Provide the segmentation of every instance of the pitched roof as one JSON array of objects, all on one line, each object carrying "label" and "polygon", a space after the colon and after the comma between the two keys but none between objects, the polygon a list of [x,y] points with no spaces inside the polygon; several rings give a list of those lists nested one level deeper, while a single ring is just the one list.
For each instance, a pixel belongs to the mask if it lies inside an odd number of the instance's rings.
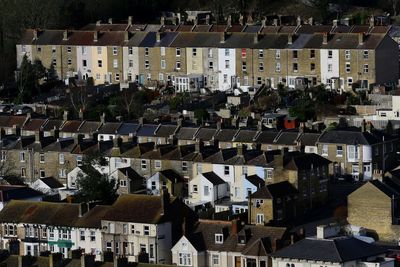
[{"label": "pitched roof", "polygon": [[358,145],[356,144],[363,145],[369,145],[381,142],[376,136],[369,132],[365,132],[350,130],[333,130],[331,131],[325,131],[320,137],[318,143],[326,143],[339,144]]},{"label": "pitched roof", "polygon": [[42,126],[47,122],[47,119],[30,119],[30,120],[26,122],[24,126],[23,125],[22,130],[33,131],[37,131],[41,130]]},{"label": "pitched roof", "polygon": [[[247,255],[260,256],[265,256],[265,252],[269,253],[273,251],[272,249],[271,240],[282,240],[286,232],[286,228],[279,227],[259,226],[246,225],[245,227],[236,234],[232,233],[231,222],[221,221],[200,221],[195,226],[195,228],[192,234],[186,236],[190,242],[198,251],[202,251],[206,250],[211,251],[226,251],[247,253]],[[215,243],[215,234],[224,234],[224,239],[222,244],[218,243]],[[260,238],[263,240],[263,248],[267,251],[259,250],[258,249]],[[246,236],[246,240],[244,244],[239,242],[239,236]]]},{"label": "pitched roof", "polygon": [[193,140],[195,135],[199,128],[187,127],[181,127],[177,133],[176,136],[179,140]]},{"label": "pitched roof", "polygon": [[270,199],[277,198],[285,196],[289,196],[294,195],[298,193],[298,190],[291,184],[287,181],[283,181],[283,182],[276,183],[267,185],[260,188],[254,193],[251,196],[251,198],[258,199]]},{"label": "pitched roof", "polygon": [[49,188],[54,189],[60,188],[64,187],[64,185],[58,181],[58,180],[53,177],[47,177],[43,178],[40,178],[41,181],[46,184]]},{"label": "pitched roof", "polygon": [[202,173],[201,175],[204,177],[210,182],[214,185],[218,185],[223,184],[226,182],[218,176],[218,175],[211,171],[211,172]]},{"label": "pitched roof", "polygon": [[100,127],[98,131],[99,134],[116,134],[121,125],[121,123],[117,122],[107,122]]},{"label": "pitched roof", "polygon": [[161,175],[168,179],[173,183],[184,182],[184,178],[178,173],[175,170],[171,169],[167,169],[159,172]]},{"label": "pitched roof", "polygon": [[125,135],[134,134],[138,129],[140,125],[136,123],[122,123],[120,127],[118,128],[117,133],[117,134],[121,135]]},{"label": "pitched roof", "polygon": [[249,181],[252,184],[257,187],[259,187],[264,186],[265,182],[262,178],[255,174],[255,175],[246,176],[245,179]]},{"label": "pitched roof", "polygon": [[384,254],[387,250],[372,244],[370,244],[353,237],[339,237],[337,238],[327,239],[307,238],[297,242],[292,245],[271,254],[272,257],[277,258],[284,258],[304,260],[324,261],[325,262],[342,263],[365,258],[382,254]]},{"label": "pitched roof", "polygon": [[119,168],[118,171],[120,172],[129,179],[132,180],[143,180],[144,178],[136,172],[133,168],[129,167],[124,167],[126,168]]},{"label": "pitched roof", "polygon": [[58,129],[62,126],[63,122],[62,120],[52,119],[48,119],[46,123],[42,126],[42,130],[45,131],[49,131],[54,129]]},{"label": "pitched roof", "polygon": [[303,133],[300,138],[299,140],[301,144],[301,145],[306,146],[315,146],[318,139],[321,135],[322,134],[316,133]]},{"label": "pitched roof", "polygon": [[13,200],[8,203],[0,212],[0,222],[5,223],[29,223],[50,225],[59,226],[74,226],[75,219],[78,218],[79,212],[79,204],[56,203]]}]

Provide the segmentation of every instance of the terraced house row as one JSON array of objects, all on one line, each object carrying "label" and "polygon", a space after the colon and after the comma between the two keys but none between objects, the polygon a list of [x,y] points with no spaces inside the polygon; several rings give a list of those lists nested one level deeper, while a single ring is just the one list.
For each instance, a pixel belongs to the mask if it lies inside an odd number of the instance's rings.
[{"label": "terraced house row", "polygon": [[345,26],[335,24],[331,26],[302,25],[292,26],[267,26],[264,21],[261,25],[181,25],[140,25],[132,24],[131,20],[125,24],[91,24],[80,30],[26,30],[17,46],[17,61],[19,65],[25,54],[31,60],[40,59],[46,68],[54,67],[59,78],[63,80],[73,77],[83,80],[93,77],[95,84],[112,83],[127,83],[136,81],[149,87],[154,87],[168,84],[174,85],[177,91],[196,91],[202,88],[209,88],[213,90],[224,90],[239,88],[245,91],[265,85],[275,88],[281,83],[291,88],[303,88],[310,85],[326,84],[327,88],[349,90],[353,88],[368,88],[372,85],[395,84],[398,79],[398,44],[387,34],[391,27],[370,25],[362,26]]}]

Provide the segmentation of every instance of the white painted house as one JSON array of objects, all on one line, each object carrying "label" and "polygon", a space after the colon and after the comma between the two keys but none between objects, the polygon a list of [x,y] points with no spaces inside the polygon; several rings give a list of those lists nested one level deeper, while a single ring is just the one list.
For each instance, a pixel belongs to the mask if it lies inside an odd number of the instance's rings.
[{"label": "white painted house", "polygon": [[218,176],[215,172],[207,172],[205,173],[200,173],[193,178],[189,183],[189,196],[187,204],[192,205],[198,205],[200,204],[211,203],[213,206],[216,201],[224,198],[229,196],[229,184]]},{"label": "white painted house", "polygon": [[225,48],[219,48],[218,51],[218,78],[219,90],[224,91],[225,91],[232,88],[236,83],[236,68],[235,49]]}]

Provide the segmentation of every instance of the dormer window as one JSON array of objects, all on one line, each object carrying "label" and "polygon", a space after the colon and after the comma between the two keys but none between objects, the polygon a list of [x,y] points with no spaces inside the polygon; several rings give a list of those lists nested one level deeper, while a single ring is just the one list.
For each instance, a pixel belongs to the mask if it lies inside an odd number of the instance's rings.
[{"label": "dormer window", "polygon": [[218,244],[222,244],[223,242],[223,234],[215,234],[215,243]]}]

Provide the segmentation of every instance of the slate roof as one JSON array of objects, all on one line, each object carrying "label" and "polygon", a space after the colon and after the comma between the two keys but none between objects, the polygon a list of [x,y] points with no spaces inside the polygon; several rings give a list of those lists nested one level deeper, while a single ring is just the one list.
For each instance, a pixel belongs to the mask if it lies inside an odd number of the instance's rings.
[{"label": "slate roof", "polygon": [[322,135],[318,133],[303,133],[300,138],[299,140],[301,144],[301,145],[306,146],[316,146],[318,139],[318,138]]},{"label": "slate roof", "polygon": [[169,180],[173,183],[183,182],[184,180],[184,178],[178,173],[174,170],[170,169],[166,169],[159,172],[160,174]]},{"label": "slate roof", "polygon": [[1,196],[1,201],[4,202],[21,199],[27,199],[40,196],[43,194],[29,187],[25,186],[12,186],[2,185],[0,186]]},{"label": "slate roof", "polygon": [[147,124],[141,125],[137,132],[137,136],[154,136],[157,128],[158,128],[159,125]]},{"label": "slate roof", "polygon": [[118,130],[122,124],[123,123],[111,122],[107,122],[100,127],[98,131],[99,134],[115,134],[119,131]]},{"label": "slate roof", "polygon": [[248,130],[240,129],[238,133],[236,135],[234,139],[235,142],[242,142],[251,143],[253,142],[255,137],[258,132],[254,130]]},{"label": "slate roof", "polygon": [[298,151],[292,151],[294,152],[285,153],[284,160],[284,167],[285,169],[294,170],[308,170],[312,168],[310,167],[322,166],[330,164],[332,162],[327,159],[321,156],[314,153],[302,153]]},{"label": "slate roof", "polygon": [[384,254],[387,250],[372,244],[370,244],[353,237],[338,237],[336,238],[328,239],[306,238],[276,252],[271,254],[272,258],[283,258],[329,262],[336,263],[342,263],[365,258],[382,254]]},{"label": "slate roof", "polygon": [[223,184],[226,182],[222,179],[215,173],[211,171],[211,172],[202,173],[202,177],[203,176],[210,182],[214,185],[218,185]]},{"label": "slate roof", "polygon": [[265,181],[257,175],[249,175],[251,176],[246,176],[245,179],[249,181],[252,184],[257,187],[260,187],[265,185]]},{"label": "slate roof", "polygon": [[216,134],[218,130],[214,128],[207,128],[203,127],[201,128],[200,128],[196,135],[196,138],[200,138],[198,139],[205,141],[209,141],[213,139]]},{"label": "slate roof", "polygon": [[40,178],[41,181],[46,184],[49,188],[54,189],[61,188],[65,186],[58,181],[58,180],[53,177],[46,177],[44,178]]},{"label": "slate roof", "polygon": [[274,143],[274,144],[291,145],[295,145],[298,138],[300,134],[298,133],[300,132],[282,132],[275,138]]},{"label": "slate roof", "polygon": [[24,124],[26,120],[26,117],[24,116],[0,116],[0,127],[5,127],[10,128],[14,126],[15,125],[21,128]]},{"label": "slate roof", "polygon": [[117,134],[122,135],[124,135],[135,134],[135,133],[138,129],[140,125],[135,123],[122,123],[118,130],[117,129]]},{"label": "slate roof", "polygon": [[193,140],[197,131],[199,130],[199,128],[187,127],[181,127],[177,133],[176,135],[177,139],[182,140]]},{"label": "slate roof", "polygon": [[97,131],[101,125],[101,122],[89,121],[84,121],[79,127],[77,131],[77,133],[93,133]]},{"label": "slate roof", "polygon": [[231,142],[238,131],[237,129],[222,129],[216,134],[215,138],[216,140],[224,142]]},{"label": "slate roof", "polygon": [[289,196],[294,195],[298,193],[298,190],[291,184],[287,181],[283,181],[283,182],[276,183],[267,185],[260,188],[254,193],[250,196],[251,198],[256,199],[270,199],[277,198],[285,196]]},{"label": "slate roof", "polygon": [[120,172],[129,179],[132,180],[143,180],[143,177],[136,172],[132,167],[127,167],[123,168],[119,168],[118,171]]},{"label": "slate roof", "polygon": [[178,126],[176,125],[160,125],[160,126],[155,133],[155,136],[158,137],[168,137],[174,134],[177,129]]},{"label": "slate roof", "polygon": [[357,145],[355,144],[362,145],[370,145],[378,143],[382,141],[382,140],[377,139],[377,137],[371,133],[369,132],[354,131],[338,130],[333,130],[331,131],[325,131],[320,137],[318,143],[325,143],[340,144]]},{"label": "slate roof", "polygon": [[255,141],[258,143],[265,144],[273,144],[273,142],[277,136],[278,134],[278,132],[272,131],[262,131],[257,137]]}]

